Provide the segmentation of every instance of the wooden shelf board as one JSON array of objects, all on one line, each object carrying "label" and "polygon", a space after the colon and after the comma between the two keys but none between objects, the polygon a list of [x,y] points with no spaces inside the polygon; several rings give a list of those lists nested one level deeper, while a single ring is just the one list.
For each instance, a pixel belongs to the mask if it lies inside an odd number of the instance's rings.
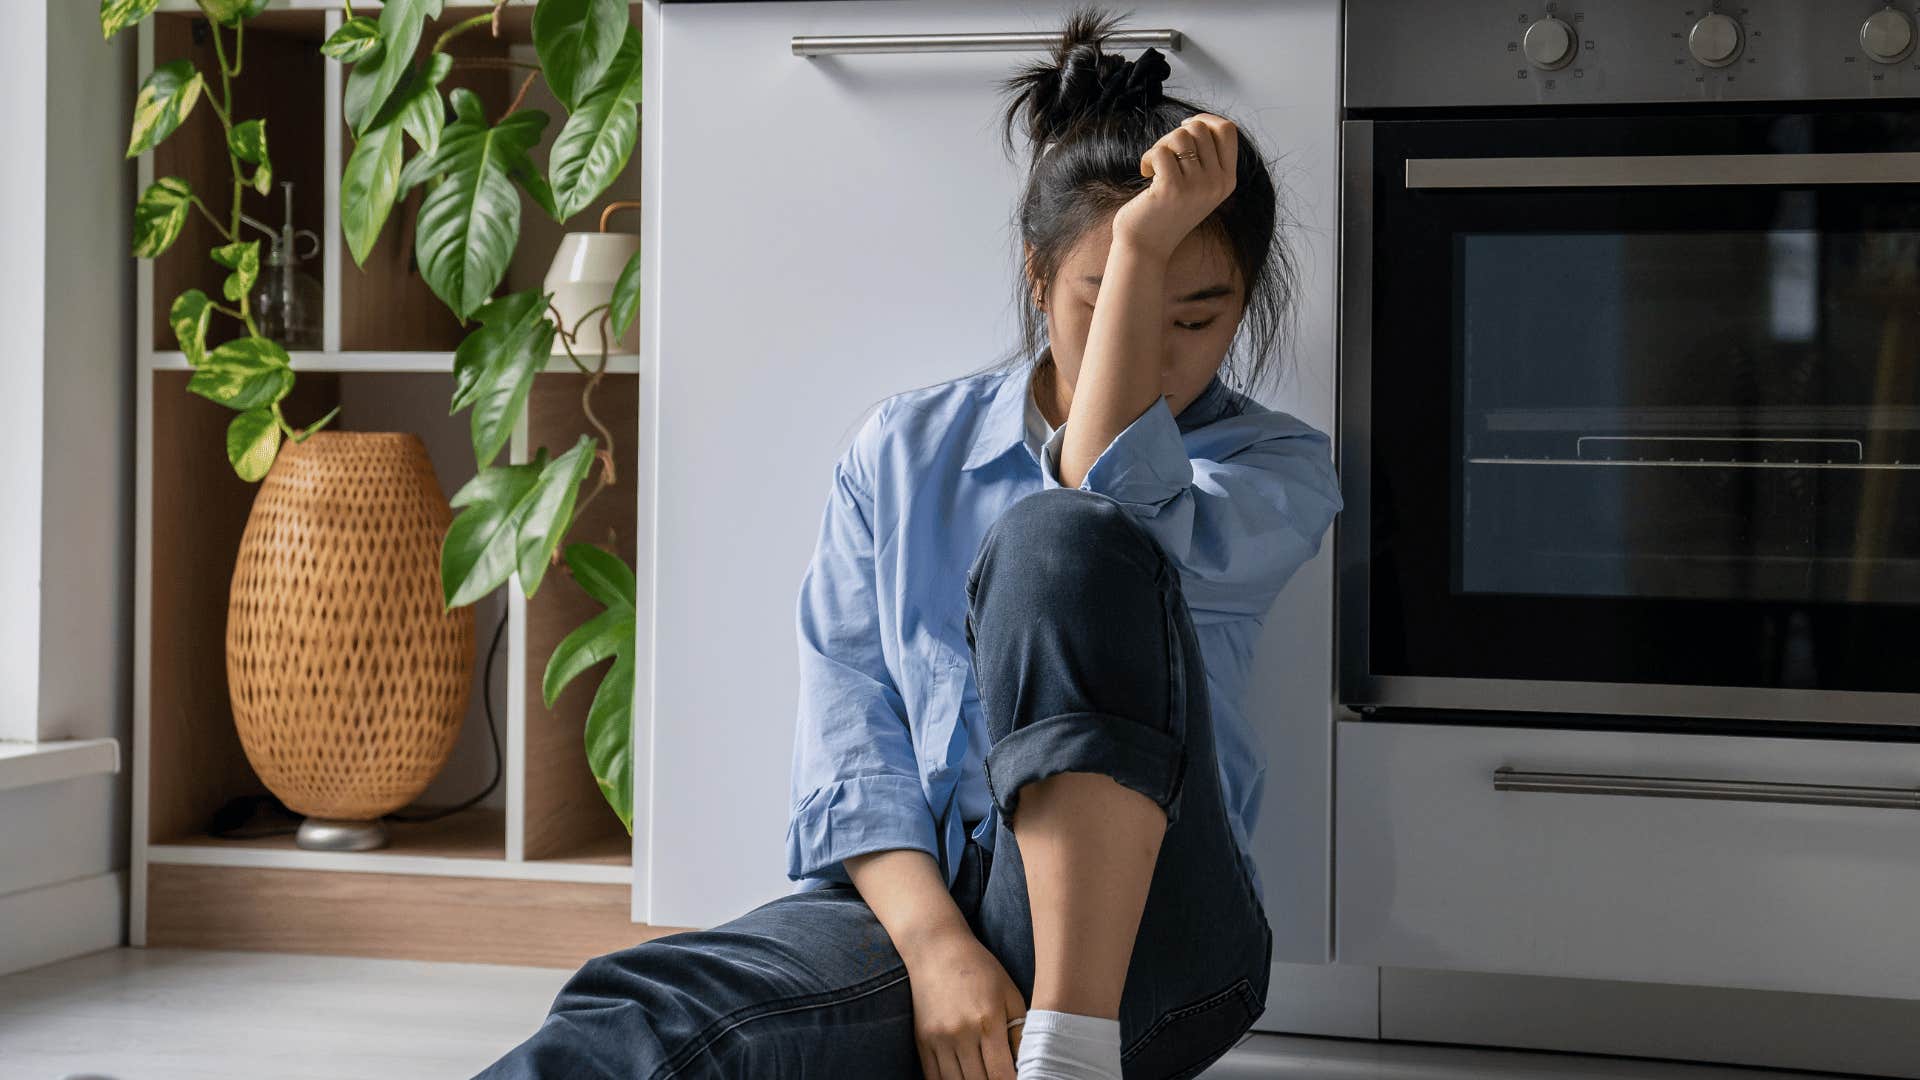
[{"label": "wooden shelf board", "polygon": [[443,877],[462,877],[609,884],[631,884],[631,866],[596,857],[606,852],[590,848],[579,858],[516,862],[505,859],[503,812],[485,808],[466,811],[435,822],[388,822],[390,842],[386,848],[363,852],[329,852],[301,849],[291,834],[247,839],[218,838],[207,835],[182,837],[149,846],[149,861],[162,864],[372,873]]},{"label": "wooden shelf board", "polygon": [[577,845],[563,848],[551,856],[528,861],[540,863],[560,863],[612,867],[618,867],[630,873],[632,862],[632,837],[623,831],[616,834],[598,837]]},{"label": "wooden shelf board", "polygon": [[[452,373],[453,353],[449,351],[317,351],[297,351],[289,354],[295,372],[378,373]],[[152,354],[152,370],[191,370],[182,352],[161,351]],[[607,368],[609,374],[631,374],[638,372],[638,354],[609,354]],[[552,373],[577,373],[577,369],[563,354],[552,359],[547,370]]]}]

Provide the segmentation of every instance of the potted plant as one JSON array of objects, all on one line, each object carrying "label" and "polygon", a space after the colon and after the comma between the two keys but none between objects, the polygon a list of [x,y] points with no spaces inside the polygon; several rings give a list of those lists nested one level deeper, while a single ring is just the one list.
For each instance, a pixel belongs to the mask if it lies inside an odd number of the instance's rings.
[{"label": "potted plant", "polygon": [[[350,68],[345,84],[345,117],[354,141],[342,178],[340,218],[350,253],[362,265],[401,196],[424,184],[413,249],[424,281],[469,330],[454,354],[451,409],[468,411],[477,475],[452,496],[453,514],[437,540],[437,601],[453,644],[465,639],[471,664],[471,605],[514,577],[532,597],[550,566],[560,564],[605,609],[566,636],[547,659],[542,691],[548,704],[573,680],[610,658],[590,706],[585,741],[588,764],[605,799],[630,834],[633,823],[630,742],[635,626],[633,570],[612,551],[588,543],[561,545],[578,511],[615,481],[610,433],[603,425],[558,452],[539,447],[524,464],[496,460],[526,408],[531,383],[557,345],[588,378],[582,394],[587,417],[606,367],[605,343],[626,334],[639,308],[639,252],[625,263],[607,301],[566,322],[541,288],[496,295],[518,243],[523,200],[562,223],[598,198],[627,164],[638,134],[641,46],[622,0],[539,0],[532,14],[535,64],[504,114],[490,117],[477,94],[439,89],[455,62],[445,47],[461,34],[498,31],[504,0],[444,28],[422,54],[423,32],[442,12],[442,0],[387,0],[375,19],[342,2],[347,18],[320,51]],[[211,28],[220,68],[216,87],[186,59],[162,59],[140,83],[127,155],[133,157],[163,142],[197,106],[214,110],[226,135],[231,192],[195,192],[179,177],[159,177],[140,195],[135,211],[133,254],[153,258],[174,244],[189,213],[204,213],[224,241],[208,257],[229,271],[219,300],[191,288],[170,302],[170,323],[191,368],[188,390],[234,410],[225,445],[233,470],[246,481],[269,481],[353,440],[319,438],[333,413],[298,427],[281,410],[296,378],[288,351],[260,332],[248,299],[260,272],[259,243],[242,237],[240,202],[245,187],[268,191],[273,171],[264,119],[235,115],[232,84],[240,73],[247,24],[269,0],[198,0]],[[543,111],[520,107],[535,78],[544,79],[565,110],[543,176],[528,156],[551,120]],[[153,14],[159,0],[102,0],[100,25],[108,38]],[[262,617],[244,605],[229,610],[244,632],[263,636]],[[573,348],[592,319],[599,363],[585,362]],[[238,648],[229,626],[229,673]],[[235,696],[236,722],[249,708]],[[236,696],[247,680],[229,678]]]}]

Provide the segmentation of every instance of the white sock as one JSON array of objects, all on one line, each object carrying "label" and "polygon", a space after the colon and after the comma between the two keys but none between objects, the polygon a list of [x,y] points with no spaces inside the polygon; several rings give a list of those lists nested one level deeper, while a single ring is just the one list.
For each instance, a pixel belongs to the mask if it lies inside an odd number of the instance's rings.
[{"label": "white sock", "polygon": [[1120,1027],[1119,1020],[1033,1008],[1027,1012],[1016,1064],[1018,1080],[1122,1080]]}]

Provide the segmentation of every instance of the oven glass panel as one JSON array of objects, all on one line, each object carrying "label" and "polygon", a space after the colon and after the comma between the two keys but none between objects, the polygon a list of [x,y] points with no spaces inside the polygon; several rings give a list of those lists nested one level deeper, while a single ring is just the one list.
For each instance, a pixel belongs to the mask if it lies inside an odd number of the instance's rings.
[{"label": "oven glass panel", "polygon": [[1370,675],[1920,692],[1920,183],[1407,188],[1407,161],[1430,158],[1920,152],[1920,113],[1858,111],[1821,114],[1382,121],[1374,125],[1371,361],[1363,422],[1367,441],[1366,670]]},{"label": "oven glass panel", "polygon": [[[1455,238],[1463,438],[1459,586],[1464,592],[1839,603],[1920,603],[1920,458],[1915,436],[1920,410],[1920,231],[1826,231],[1784,228],[1746,231],[1598,233],[1460,232]],[[1782,196],[1782,212],[1793,218],[1792,202],[1813,197],[1803,192]]]}]

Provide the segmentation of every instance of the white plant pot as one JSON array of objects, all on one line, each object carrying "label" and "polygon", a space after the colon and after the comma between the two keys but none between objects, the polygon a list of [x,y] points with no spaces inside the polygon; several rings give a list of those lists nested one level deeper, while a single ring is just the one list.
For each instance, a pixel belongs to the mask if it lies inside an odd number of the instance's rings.
[{"label": "white plant pot", "polygon": [[[641,244],[639,235],[609,232],[569,232],[561,242],[544,281],[544,288],[553,294],[553,303],[570,331],[586,313],[609,302],[618,275]],[[601,319],[598,312],[579,326],[573,350],[582,360],[590,363],[601,351]],[[607,351],[612,354],[637,354],[638,320],[609,344]],[[563,356],[567,350],[557,334],[551,352]]]}]

